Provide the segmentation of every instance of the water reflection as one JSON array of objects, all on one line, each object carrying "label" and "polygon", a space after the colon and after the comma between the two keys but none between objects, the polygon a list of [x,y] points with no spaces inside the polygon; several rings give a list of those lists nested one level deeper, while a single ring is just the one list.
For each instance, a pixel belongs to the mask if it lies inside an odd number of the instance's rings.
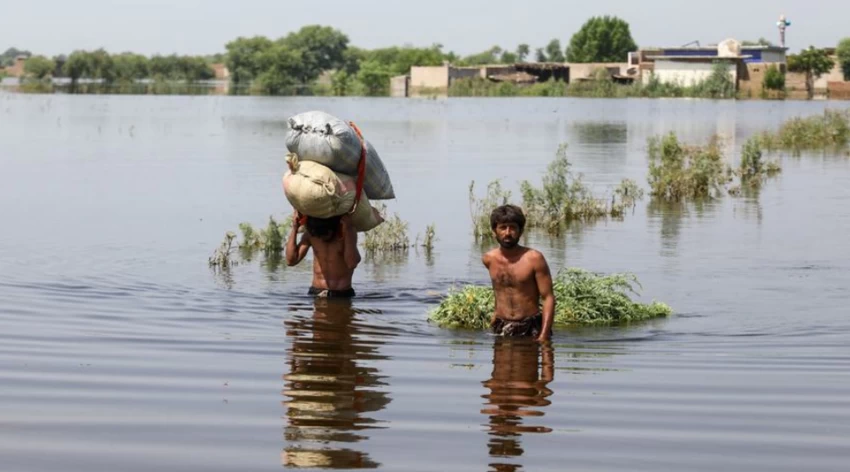
[{"label": "water reflection", "polygon": [[626,121],[619,121],[617,122],[575,122],[573,126],[580,142],[588,144],[602,144],[606,145],[615,144],[623,144],[627,143],[628,137],[628,129]]},{"label": "water reflection", "polygon": [[659,225],[661,236],[661,248],[660,255],[664,257],[676,257],[682,226],[686,219],[692,214],[701,219],[714,213],[718,206],[718,202],[711,200],[699,200],[692,202],[669,202],[658,199],[651,199],[647,207],[647,215],[652,222],[652,226]]},{"label": "water reflection", "polygon": [[493,347],[493,367],[491,378],[481,383],[491,391],[481,397],[487,398],[486,407],[480,412],[489,416],[489,440],[488,445],[490,456],[498,461],[490,464],[491,470],[498,471],[513,471],[521,469],[521,465],[504,461],[519,458],[525,452],[521,444],[522,434],[541,433],[550,433],[552,429],[542,425],[528,424],[529,419],[539,420],[545,413],[541,409],[551,403],[549,399],[553,392],[547,387],[554,377],[554,357],[551,343],[541,345],[529,339],[496,338]]},{"label": "water reflection", "polygon": [[283,466],[298,468],[377,468],[380,464],[363,451],[361,442],[369,439],[368,430],[381,427],[380,422],[369,415],[384,409],[391,399],[380,387],[386,385],[377,369],[366,364],[371,360],[386,359],[378,351],[381,341],[363,339],[364,335],[349,300],[330,300],[317,298],[314,302],[312,316],[297,315],[286,321],[287,335],[291,337],[291,347],[287,353],[289,373],[283,376],[285,383],[283,395],[290,398],[282,403],[286,406],[285,446],[281,459]]}]

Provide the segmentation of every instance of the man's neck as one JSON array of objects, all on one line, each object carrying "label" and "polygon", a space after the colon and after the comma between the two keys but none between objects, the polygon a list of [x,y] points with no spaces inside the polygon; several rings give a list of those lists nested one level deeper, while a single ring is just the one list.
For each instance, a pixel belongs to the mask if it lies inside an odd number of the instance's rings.
[{"label": "man's neck", "polygon": [[510,258],[518,256],[522,253],[525,248],[521,245],[517,245],[512,248],[505,248],[501,246],[499,248],[502,255],[507,258]]}]

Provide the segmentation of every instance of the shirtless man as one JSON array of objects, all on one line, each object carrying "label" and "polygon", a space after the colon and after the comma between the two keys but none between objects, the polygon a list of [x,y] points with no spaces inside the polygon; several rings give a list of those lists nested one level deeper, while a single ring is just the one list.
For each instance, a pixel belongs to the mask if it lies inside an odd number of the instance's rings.
[{"label": "shirtless man", "polygon": [[286,245],[286,260],[288,266],[294,266],[301,262],[311,247],[314,253],[312,284],[307,294],[318,296],[350,298],[356,296],[352,286],[353,272],[361,260],[357,245],[357,232],[351,223],[349,215],[344,215],[327,219],[306,217],[305,231],[296,245],[297,234],[301,225],[301,215],[296,211],[293,217],[293,226]]},{"label": "shirtless man", "polygon": [[[532,336],[538,341],[545,341],[551,337],[555,304],[552,277],[545,257],[539,251],[519,245],[519,239],[523,232],[525,224],[525,218],[520,208],[512,205],[504,205],[495,209],[491,215],[491,227],[500,246],[488,252],[482,257],[482,262],[489,272],[495,296],[495,309],[491,322],[491,327],[494,333],[503,336]],[[539,307],[542,299],[542,313]]]}]

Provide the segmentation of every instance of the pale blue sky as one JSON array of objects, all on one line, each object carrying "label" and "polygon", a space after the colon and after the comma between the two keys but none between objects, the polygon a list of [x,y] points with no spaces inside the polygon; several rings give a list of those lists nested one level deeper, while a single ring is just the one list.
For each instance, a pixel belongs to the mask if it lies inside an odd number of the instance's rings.
[{"label": "pale blue sky", "polygon": [[321,24],[335,27],[347,34],[354,45],[371,48],[408,43],[421,46],[439,43],[461,55],[483,51],[494,44],[510,50],[523,41],[534,48],[544,46],[551,38],[558,38],[565,45],[586,19],[592,15],[613,14],[628,20],[638,45],[677,46],[698,39],[702,44],[716,43],[728,37],[754,40],[762,36],[778,43],[776,21],[782,12],[793,22],[788,29],[788,45],[794,52],[809,45],[835,46],[840,38],[850,36],[849,0],[721,0],[707,1],[597,0],[587,1],[549,0],[497,2],[481,0],[429,0],[416,3],[384,0],[235,0],[76,0],[0,0],[0,50],[13,46],[49,55],[102,47],[114,53],[129,50],[146,54],[202,54],[222,52],[226,42],[238,36],[264,35],[275,38],[308,24]]}]

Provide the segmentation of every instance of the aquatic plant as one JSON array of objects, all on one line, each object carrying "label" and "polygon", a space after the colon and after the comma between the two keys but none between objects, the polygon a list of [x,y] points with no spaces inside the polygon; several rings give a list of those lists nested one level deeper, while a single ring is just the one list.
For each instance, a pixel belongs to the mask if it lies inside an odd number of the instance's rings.
[{"label": "aquatic plant", "polygon": [[227,232],[223,241],[211,257],[209,257],[208,262],[210,266],[215,268],[226,269],[235,263],[230,259],[233,241],[237,236],[232,232]]},{"label": "aquatic plant", "polygon": [[374,208],[378,210],[384,218],[384,222],[366,233],[363,244],[365,250],[369,252],[384,251],[382,252],[405,251],[410,247],[410,243],[408,235],[408,223],[402,220],[396,212],[392,217],[386,217],[386,206],[382,204],[375,204]]},{"label": "aquatic plant", "polygon": [[765,131],[758,135],[761,146],[770,151],[780,150],[791,151],[795,153],[807,150],[821,150],[833,148],[846,148],[850,142],[850,111],[827,110],[823,114],[806,117],[796,117],[782,123],[776,132]]},{"label": "aquatic plant", "polygon": [[[542,187],[536,187],[526,180],[520,182],[520,190],[527,229],[541,228],[554,235],[561,234],[566,225],[574,221],[588,221],[609,216],[623,216],[626,208],[633,207],[636,201],[643,198],[643,192],[634,181],[625,178],[614,191],[609,204],[608,199],[595,196],[589,187],[584,183],[582,174],[573,174],[570,170],[571,164],[566,155],[567,145],[562,143],[557,150],[555,159],[549,164],[542,178]],[[469,196],[474,236],[477,241],[490,241],[493,237],[490,225],[490,213],[497,207],[510,202],[511,192],[503,189],[497,179],[489,184],[487,194],[481,199],[476,198],[474,191],[474,180],[469,186]]]},{"label": "aquatic plant", "polygon": [[494,209],[501,205],[508,204],[511,196],[511,192],[503,189],[499,180],[495,180],[489,183],[487,187],[487,193],[483,198],[479,199],[475,196],[475,182],[473,179],[469,186],[469,197],[470,211],[473,228],[473,234],[476,241],[484,242],[493,240],[493,236],[490,223],[490,215]]},{"label": "aquatic plant", "polygon": [[765,162],[759,137],[752,137],[746,141],[742,149],[741,161],[736,173],[744,186],[760,186],[766,177],[771,177],[782,170],[778,162],[774,161]]},{"label": "aquatic plant", "polygon": [[[434,247],[434,242],[436,239],[436,231],[435,226],[432,222],[432,224],[427,226],[425,232],[422,244],[421,245],[427,253],[432,251]],[[419,239],[417,235],[417,244]]]},{"label": "aquatic plant", "polygon": [[239,224],[239,228],[242,234],[242,240],[238,243],[238,247],[243,250],[253,251],[258,250],[268,253],[278,253],[282,251],[292,223],[291,219],[287,218],[283,223],[279,223],[270,215],[268,224],[263,230],[256,231],[250,223],[244,222]]},{"label": "aquatic plant", "polygon": [[[387,217],[387,206],[382,203],[374,203],[374,207],[384,217],[384,223],[365,233],[363,245],[368,255],[378,252],[405,252],[412,246],[408,234],[408,223],[402,220],[396,212],[392,217]],[[433,244],[436,239],[435,225],[431,224],[426,229],[422,244],[426,251],[433,251]],[[413,245],[419,245],[420,236],[418,234]]]},{"label": "aquatic plant", "polygon": [[651,188],[650,194],[654,197],[671,201],[679,201],[684,199],[713,197],[719,195],[730,178],[728,168],[725,164],[723,155],[716,137],[712,138],[708,144],[702,146],[696,145],[691,146],[680,143],[675,133],[671,132],[662,137],[655,136],[648,138],[649,170],[648,182]]},{"label": "aquatic plant", "polygon": [[[558,272],[553,281],[553,287],[556,303],[553,325],[613,325],[670,316],[672,312],[672,308],[663,303],[655,302],[644,304],[632,301],[628,293],[636,294],[635,285],[641,287],[636,277],[629,273],[605,275],[596,274],[579,268],[567,268]],[[469,285],[458,289],[453,287],[436,308],[430,311],[429,320],[443,327],[451,328],[488,329],[495,306],[494,292],[491,287]]]},{"label": "aquatic plant", "polygon": [[632,209],[636,206],[636,202],[642,200],[644,196],[644,190],[638,186],[637,182],[631,179],[623,179],[619,185],[615,188],[610,207],[610,214],[613,216],[624,216],[626,209]]}]

